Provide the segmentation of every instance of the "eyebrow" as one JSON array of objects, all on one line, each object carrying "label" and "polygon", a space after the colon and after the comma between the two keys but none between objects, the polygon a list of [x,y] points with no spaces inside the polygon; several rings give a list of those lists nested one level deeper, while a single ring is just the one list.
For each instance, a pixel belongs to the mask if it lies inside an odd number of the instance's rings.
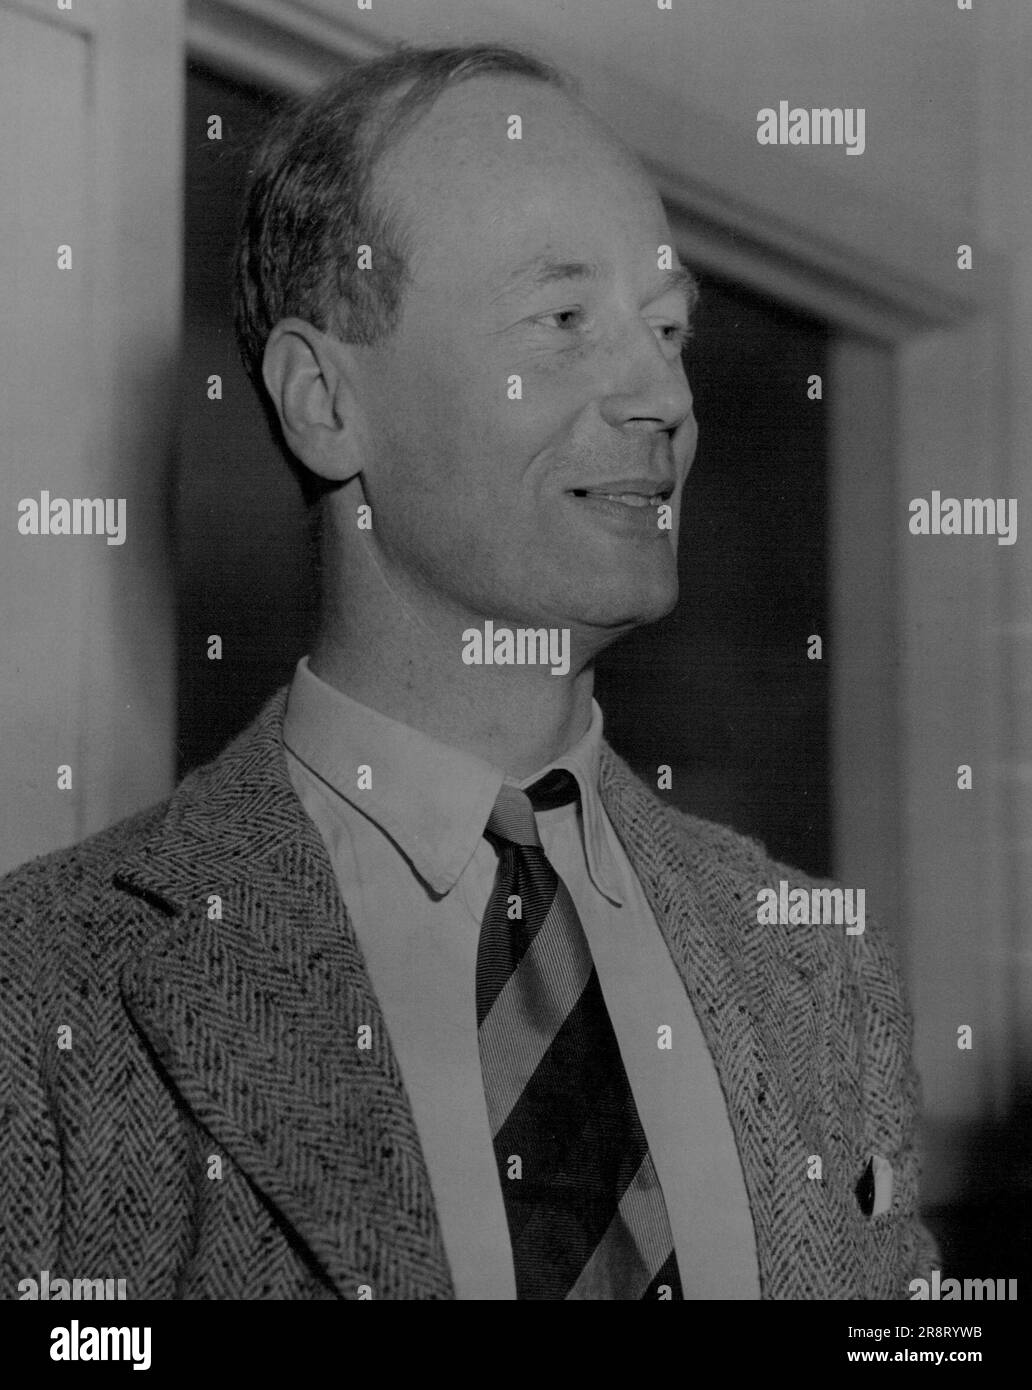
[{"label": "eyebrow", "polygon": [[[595,263],[575,261],[557,261],[539,256],[515,269],[506,279],[496,299],[524,288],[539,289],[558,282],[601,279],[604,274],[603,268]],[[671,292],[679,292],[685,295],[689,315],[694,311],[700,295],[699,283],[695,275],[684,266],[679,265],[659,273],[655,291],[649,293],[649,302]]]}]

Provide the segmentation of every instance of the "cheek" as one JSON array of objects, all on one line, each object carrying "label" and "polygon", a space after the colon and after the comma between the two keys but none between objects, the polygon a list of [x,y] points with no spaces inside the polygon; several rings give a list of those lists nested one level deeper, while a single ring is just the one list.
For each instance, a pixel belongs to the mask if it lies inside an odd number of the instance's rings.
[{"label": "cheek", "polygon": [[411,456],[414,462],[425,452],[427,441],[441,440],[442,444],[450,444],[457,419],[462,413],[462,381],[460,376],[424,359],[418,370],[405,371],[404,367],[385,382],[380,402],[380,414],[383,427],[393,435],[402,452]]},{"label": "cheek", "polygon": [[598,396],[607,373],[610,355],[605,344],[573,339],[560,350],[517,352],[511,366],[506,369],[521,376],[525,401],[537,401],[554,411],[564,411],[575,401],[583,402]]},{"label": "cheek", "polygon": [[504,409],[495,413],[499,435],[510,442],[513,449],[522,453],[526,465],[536,472],[534,460],[538,458],[537,468],[548,465],[548,459],[572,448],[580,425],[590,428],[588,422],[596,396],[587,352],[569,350],[563,354],[550,354],[546,360],[539,357],[518,359],[506,367]]},{"label": "cheek", "polygon": [[549,459],[567,443],[585,396],[578,384],[586,365],[550,356],[547,362],[518,354],[502,361],[491,344],[478,343],[476,354],[456,349],[451,339],[446,347],[422,342],[394,358],[375,383],[376,402],[371,446],[378,463],[366,484],[396,516],[415,517],[453,532],[475,517],[496,518],[511,531],[520,529],[520,514],[533,513],[542,475],[554,466]]}]

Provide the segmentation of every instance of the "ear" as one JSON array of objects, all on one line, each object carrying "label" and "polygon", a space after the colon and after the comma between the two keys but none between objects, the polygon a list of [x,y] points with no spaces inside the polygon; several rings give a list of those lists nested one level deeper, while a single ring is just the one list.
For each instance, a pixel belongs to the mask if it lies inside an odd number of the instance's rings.
[{"label": "ear", "polygon": [[263,357],[262,378],[278,413],[283,434],[289,448],[310,471],[328,480],[344,483],[361,471],[359,413],[354,387],[354,347],[334,339],[300,318],[287,318],[277,323],[270,334]]}]

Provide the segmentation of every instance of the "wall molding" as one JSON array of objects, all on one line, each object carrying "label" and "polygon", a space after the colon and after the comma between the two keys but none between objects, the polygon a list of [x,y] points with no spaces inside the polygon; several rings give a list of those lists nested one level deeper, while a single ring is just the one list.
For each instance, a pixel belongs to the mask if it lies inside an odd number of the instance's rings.
[{"label": "wall molding", "polygon": [[241,82],[270,88],[285,94],[305,93],[317,86],[344,63],[375,55],[389,46],[369,37],[368,28],[345,18],[336,23],[296,0],[187,0],[186,15],[187,56]]},{"label": "wall molding", "polygon": [[[840,328],[893,342],[925,329],[957,327],[993,306],[1002,296],[1003,267],[997,258],[982,252],[975,271],[960,276],[955,269],[956,246],[972,239],[972,227],[934,219],[900,199],[872,196],[825,169],[805,166],[788,151],[749,144],[738,130],[687,102],[675,123],[660,95],[643,89],[638,107],[641,128],[651,135],[636,142],[667,203],[682,250],[699,268],[736,280],[835,323]],[[391,44],[376,33],[374,20],[334,19],[304,0],[187,0],[186,34],[189,57],[232,78],[288,93],[306,93],[346,63],[387,51]],[[683,129],[691,129],[691,162],[682,159]]]}]

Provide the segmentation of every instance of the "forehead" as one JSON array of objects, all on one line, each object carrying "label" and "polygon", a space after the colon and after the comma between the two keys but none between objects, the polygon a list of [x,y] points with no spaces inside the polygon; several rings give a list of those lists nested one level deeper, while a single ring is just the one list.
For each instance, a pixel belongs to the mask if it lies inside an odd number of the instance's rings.
[{"label": "forehead", "polygon": [[[655,267],[656,246],[670,237],[660,200],[639,162],[582,106],[554,87],[521,79],[483,75],[450,88],[384,158],[377,174],[377,186],[410,234],[414,278],[465,271],[467,280],[526,265],[538,256],[603,265],[625,263],[629,257]],[[520,117],[520,139],[511,139],[512,117]]]}]

